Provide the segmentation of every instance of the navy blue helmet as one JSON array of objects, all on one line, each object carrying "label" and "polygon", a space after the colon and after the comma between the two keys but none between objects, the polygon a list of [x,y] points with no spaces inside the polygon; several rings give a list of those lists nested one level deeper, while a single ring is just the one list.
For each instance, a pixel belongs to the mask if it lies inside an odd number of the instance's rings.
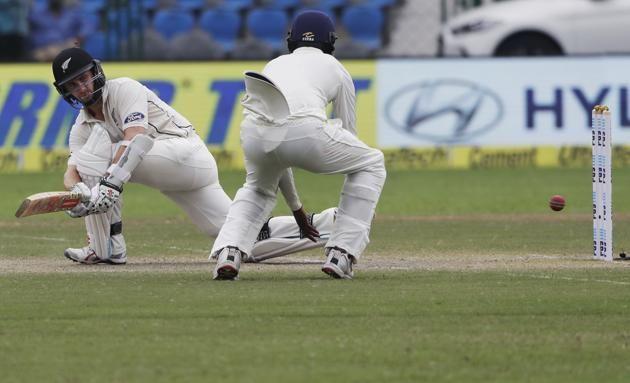
[{"label": "navy blue helmet", "polygon": [[[62,50],[55,58],[52,63],[53,74],[55,79],[54,85],[57,90],[66,101],[75,108],[79,108],[83,106],[89,106],[95,103],[102,96],[102,89],[105,84],[106,79],[99,61],[94,59],[87,51],[77,47]],[[88,71],[91,71],[94,88],[91,99],[86,102],[81,102],[72,95],[65,85],[70,81]]]},{"label": "navy blue helmet", "polygon": [[334,44],[337,38],[334,24],[330,17],[325,13],[320,11],[311,10],[302,12],[295,17],[288,35],[287,41],[289,51],[292,52],[299,47],[308,46],[319,48],[325,53],[330,54],[334,51]]}]

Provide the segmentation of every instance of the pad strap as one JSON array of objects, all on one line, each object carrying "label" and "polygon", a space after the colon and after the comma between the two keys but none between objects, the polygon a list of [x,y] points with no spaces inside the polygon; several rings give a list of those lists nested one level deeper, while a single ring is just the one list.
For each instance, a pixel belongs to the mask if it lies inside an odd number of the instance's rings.
[{"label": "pad strap", "polygon": [[115,223],[110,225],[110,236],[117,235],[122,233],[122,221]]}]

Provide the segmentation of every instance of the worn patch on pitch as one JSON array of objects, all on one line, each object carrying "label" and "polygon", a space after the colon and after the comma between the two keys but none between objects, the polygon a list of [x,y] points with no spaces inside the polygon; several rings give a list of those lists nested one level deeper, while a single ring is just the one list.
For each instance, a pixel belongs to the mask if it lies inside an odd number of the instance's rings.
[{"label": "worn patch on pitch", "polygon": [[[368,270],[394,271],[409,270],[478,272],[483,271],[506,271],[582,269],[625,267],[630,267],[630,262],[606,262],[593,260],[586,254],[581,255],[505,254],[494,253],[474,254],[453,253],[449,254],[404,254],[396,255],[367,252],[355,267],[355,271]],[[85,265],[72,262],[63,257],[0,258],[0,275],[23,273],[162,273],[211,272],[214,266],[214,261],[208,261],[204,255],[198,256],[183,256],[129,257],[127,265]],[[293,255],[272,259],[256,264],[243,264],[240,270],[244,273],[260,273],[284,271],[304,271],[309,270],[318,271],[325,259],[310,252],[304,255]]]}]

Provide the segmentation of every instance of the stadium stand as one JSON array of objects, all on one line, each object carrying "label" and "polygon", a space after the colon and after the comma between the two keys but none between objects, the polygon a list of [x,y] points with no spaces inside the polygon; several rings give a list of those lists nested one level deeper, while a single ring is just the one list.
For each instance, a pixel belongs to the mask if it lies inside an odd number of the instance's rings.
[{"label": "stadium stand", "polygon": [[98,12],[102,10],[106,7],[107,3],[107,0],[83,0],[81,4],[81,7],[84,12],[89,13],[94,13]]},{"label": "stadium stand", "polygon": [[340,8],[346,6],[350,4],[350,0],[303,0],[302,3],[307,7],[321,7],[333,9]]},{"label": "stadium stand", "polygon": [[[168,43],[158,32],[151,28],[144,31],[143,42],[143,59],[151,61],[162,61],[167,59],[169,55],[168,51],[170,47]],[[125,51],[124,46],[122,51]]]},{"label": "stadium stand", "polygon": [[240,60],[267,60],[272,58],[275,52],[272,47],[251,36],[248,36],[238,41],[235,47],[229,55],[230,58]]},{"label": "stadium stand", "polygon": [[206,9],[201,15],[199,21],[199,27],[212,36],[214,40],[221,44],[226,52],[230,52],[235,46],[238,40],[240,31],[242,26],[241,18],[238,12],[231,9],[222,8]]},{"label": "stadium stand", "polygon": [[333,20],[337,18],[336,13],[333,8],[329,7],[325,5],[320,5],[314,4],[316,5],[303,6],[299,8],[296,9],[295,14],[308,10],[317,10],[325,13],[329,15]]},{"label": "stadium stand", "polygon": [[[64,0],[68,7],[79,5],[85,22],[96,33],[85,40],[82,44],[94,50],[94,54],[110,60],[165,60],[266,59],[286,51],[285,40],[291,18],[299,12],[309,9],[320,10],[327,13],[336,21],[340,38],[337,44],[336,55],[341,58],[369,58],[387,51],[391,26],[395,24],[389,19],[393,16],[398,17],[402,8],[412,1],[402,0],[146,0],[124,1],[96,0]],[[32,0],[31,9],[39,9],[46,6],[47,0]],[[178,47],[174,40],[185,43],[186,47]],[[135,45],[139,53],[131,55]]]},{"label": "stadium stand", "polygon": [[215,0],[214,2],[216,7],[221,8],[229,9],[239,11],[250,9],[255,7],[255,0]]},{"label": "stadium stand", "polygon": [[383,8],[392,6],[395,2],[395,0],[363,0],[359,2],[355,2],[355,4],[365,5],[367,6],[379,8]]},{"label": "stadium stand", "polygon": [[301,5],[301,0],[262,0],[260,4],[263,7],[271,9],[277,9],[285,11],[289,11]]},{"label": "stadium stand", "polygon": [[90,26],[90,29],[94,31],[98,31],[102,29],[101,17],[101,13],[99,12],[87,12],[83,13],[83,20],[85,24]]},{"label": "stadium stand", "polygon": [[371,49],[375,50],[381,47],[382,29],[384,21],[383,13],[377,8],[370,6],[358,5],[345,8],[341,17],[342,24],[353,41],[362,44]]},{"label": "stadium stand", "polygon": [[189,32],[193,29],[195,22],[192,14],[186,10],[176,7],[157,10],[152,22],[153,28],[167,40],[171,39],[177,35]]},{"label": "stadium stand", "polygon": [[205,7],[205,0],[178,0],[177,5],[181,9],[189,11],[193,11],[200,10]]},{"label": "stadium stand", "polygon": [[285,44],[285,42],[289,20],[287,13],[281,10],[262,8],[257,8],[248,13],[246,23],[249,33],[257,39],[267,44],[278,52]]},{"label": "stadium stand", "polygon": [[91,26],[87,24],[85,19],[82,14],[80,8],[74,4],[71,6],[65,6],[57,1],[48,0],[44,3],[32,8],[28,18],[30,56],[37,61],[47,61],[52,60],[60,50],[70,47],[81,41],[92,32]]},{"label": "stadium stand", "polygon": [[208,33],[197,28],[188,33],[178,35],[171,40],[169,44],[169,58],[173,60],[215,60],[225,58],[225,53],[223,47],[212,39]]},{"label": "stadium stand", "polygon": [[90,34],[85,40],[82,45],[83,48],[89,52],[95,58],[101,60],[109,60],[110,56],[107,51],[106,42],[106,34],[102,31],[97,31]]}]

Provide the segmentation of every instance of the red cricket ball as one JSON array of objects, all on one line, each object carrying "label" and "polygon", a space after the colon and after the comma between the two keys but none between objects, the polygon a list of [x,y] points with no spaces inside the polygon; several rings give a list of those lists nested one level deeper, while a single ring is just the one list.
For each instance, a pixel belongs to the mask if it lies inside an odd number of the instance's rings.
[{"label": "red cricket ball", "polygon": [[560,195],[554,195],[550,198],[549,203],[549,205],[552,210],[557,211],[561,211],[565,206],[566,201],[564,197]]}]

